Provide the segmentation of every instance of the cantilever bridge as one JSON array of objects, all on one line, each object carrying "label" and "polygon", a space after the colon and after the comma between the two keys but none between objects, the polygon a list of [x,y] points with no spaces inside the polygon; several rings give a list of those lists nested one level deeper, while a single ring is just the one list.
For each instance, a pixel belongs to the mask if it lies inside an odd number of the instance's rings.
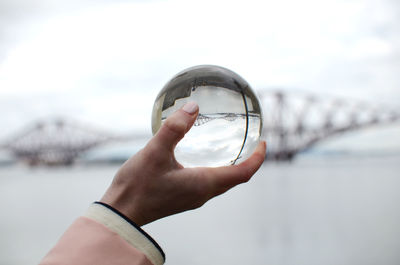
[{"label": "cantilever bridge", "polygon": [[[297,95],[280,91],[265,91],[260,91],[259,95],[263,111],[264,126],[263,131],[268,142],[267,159],[278,160],[291,160],[299,153],[332,136],[351,131],[362,129],[367,127],[396,122],[400,120],[400,113],[359,102],[339,99],[321,98],[311,95]],[[51,165],[70,165],[83,153],[102,144],[119,141],[124,141],[136,139],[145,139],[151,136],[137,133],[129,136],[119,136],[74,122],[61,119],[55,119],[38,122],[29,126],[7,141],[3,142],[2,147],[13,153],[15,157],[32,165],[42,164]],[[200,126],[217,118],[200,114],[194,126]],[[228,121],[233,121],[241,115],[229,114],[219,114],[218,118],[222,118]]]},{"label": "cantilever bridge", "polygon": [[363,102],[334,98],[325,97],[321,98],[314,95],[287,93],[280,91],[268,91],[264,90],[259,93],[263,108],[264,126],[263,131],[268,143],[268,147],[267,158],[275,160],[291,160],[297,154],[309,149],[318,143],[328,138],[344,133],[384,124],[393,123],[400,121],[400,112],[389,109],[384,106],[376,106]]},{"label": "cantilever bridge", "polygon": [[66,165],[70,165],[83,153],[100,145],[112,142],[124,141],[131,140],[134,136],[136,139],[145,137],[141,134],[125,136],[117,136],[105,131],[100,130],[96,128],[92,128],[74,121],[57,118],[42,121],[38,121],[33,124],[28,126],[3,144],[2,147],[7,149],[13,153],[16,158],[25,162],[33,166],[43,164],[51,166]]}]

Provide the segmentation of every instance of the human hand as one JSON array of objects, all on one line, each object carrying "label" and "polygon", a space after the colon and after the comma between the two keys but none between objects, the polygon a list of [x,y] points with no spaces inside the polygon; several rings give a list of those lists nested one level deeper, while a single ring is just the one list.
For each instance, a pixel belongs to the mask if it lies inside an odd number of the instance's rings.
[{"label": "human hand", "polygon": [[194,168],[185,168],[176,161],[174,154],[174,149],[177,144],[191,128],[198,114],[199,109],[196,103],[192,102],[187,104],[168,118],[154,137],[148,143],[145,147],[123,164],[117,173],[112,183],[101,200],[118,210],[140,226],[170,215],[200,207],[210,199],[225,192],[234,186],[248,181],[263,163],[266,149],[266,143],[261,141],[252,156],[240,164],[236,165],[213,168],[200,167]]}]

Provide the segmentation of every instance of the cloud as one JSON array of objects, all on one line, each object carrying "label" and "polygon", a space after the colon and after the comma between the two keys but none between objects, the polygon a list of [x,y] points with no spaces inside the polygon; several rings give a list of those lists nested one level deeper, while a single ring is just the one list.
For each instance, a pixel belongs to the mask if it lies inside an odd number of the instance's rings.
[{"label": "cloud", "polygon": [[[243,2],[206,0],[199,2],[177,0],[121,2],[103,1],[99,4],[92,1],[32,1],[3,2],[0,9],[7,13],[0,22],[0,32],[6,53],[0,56],[0,96],[3,102],[10,102],[0,105],[0,110],[15,118],[2,118],[3,122],[17,124],[36,117],[65,112],[69,115],[118,128],[149,127],[152,102],[160,89],[174,74],[188,67],[199,64],[215,64],[229,68],[243,76],[255,90],[274,87],[285,87],[289,90],[300,90],[378,101],[396,104],[400,95],[400,81],[397,77],[400,64],[399,37],[399,11],[397,1],[338,1],[249,1]],[[13,40],[11,33],[15,30],[19,37]]]}]

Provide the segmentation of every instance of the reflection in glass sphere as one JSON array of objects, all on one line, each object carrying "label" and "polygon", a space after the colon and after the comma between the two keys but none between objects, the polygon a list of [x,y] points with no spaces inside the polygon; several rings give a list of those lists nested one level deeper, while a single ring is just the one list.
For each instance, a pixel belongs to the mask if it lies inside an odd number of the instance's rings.
[{"label": "reflection in glass sphere", "polygon": [[234,72],[218,66],[202,65],[189,68],[179,73],[170,80],[159,93],[153,106],[152,119],[152,130],[154,134],[158,131],[165,119],[188,102],[195,101],[199,106],[199,114],[192,128],[178,144],[175,150],[175,156],[178,162],[186,167],[207,166],[213,167],[237,164],[243,161],[251,155],[258,144],[262,128],[262,116],[260,103],[255,94],[246,81]]}]

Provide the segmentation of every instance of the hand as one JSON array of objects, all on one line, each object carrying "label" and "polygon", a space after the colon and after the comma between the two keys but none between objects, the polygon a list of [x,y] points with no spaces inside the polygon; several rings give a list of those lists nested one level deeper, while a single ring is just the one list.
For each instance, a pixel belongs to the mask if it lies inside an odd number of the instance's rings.
[{"label": "hand", "polygon": [[212,198],[241,183],[247,182],[263,163],[266,149],[266,142],[261,142],[250,158],[237,165],[212,168],[201,167],[195,168],[185,168],[177,162],[174,156],[174,149],[177,144],[191,128],[198,114],[199,109],[196,103],[190,102],[168,118],[154,137],[148,143],[145,147],[123,164],[117,173],[111,185],[101,200],[123,213],[140,226],[170,215],[199,207]]}]

